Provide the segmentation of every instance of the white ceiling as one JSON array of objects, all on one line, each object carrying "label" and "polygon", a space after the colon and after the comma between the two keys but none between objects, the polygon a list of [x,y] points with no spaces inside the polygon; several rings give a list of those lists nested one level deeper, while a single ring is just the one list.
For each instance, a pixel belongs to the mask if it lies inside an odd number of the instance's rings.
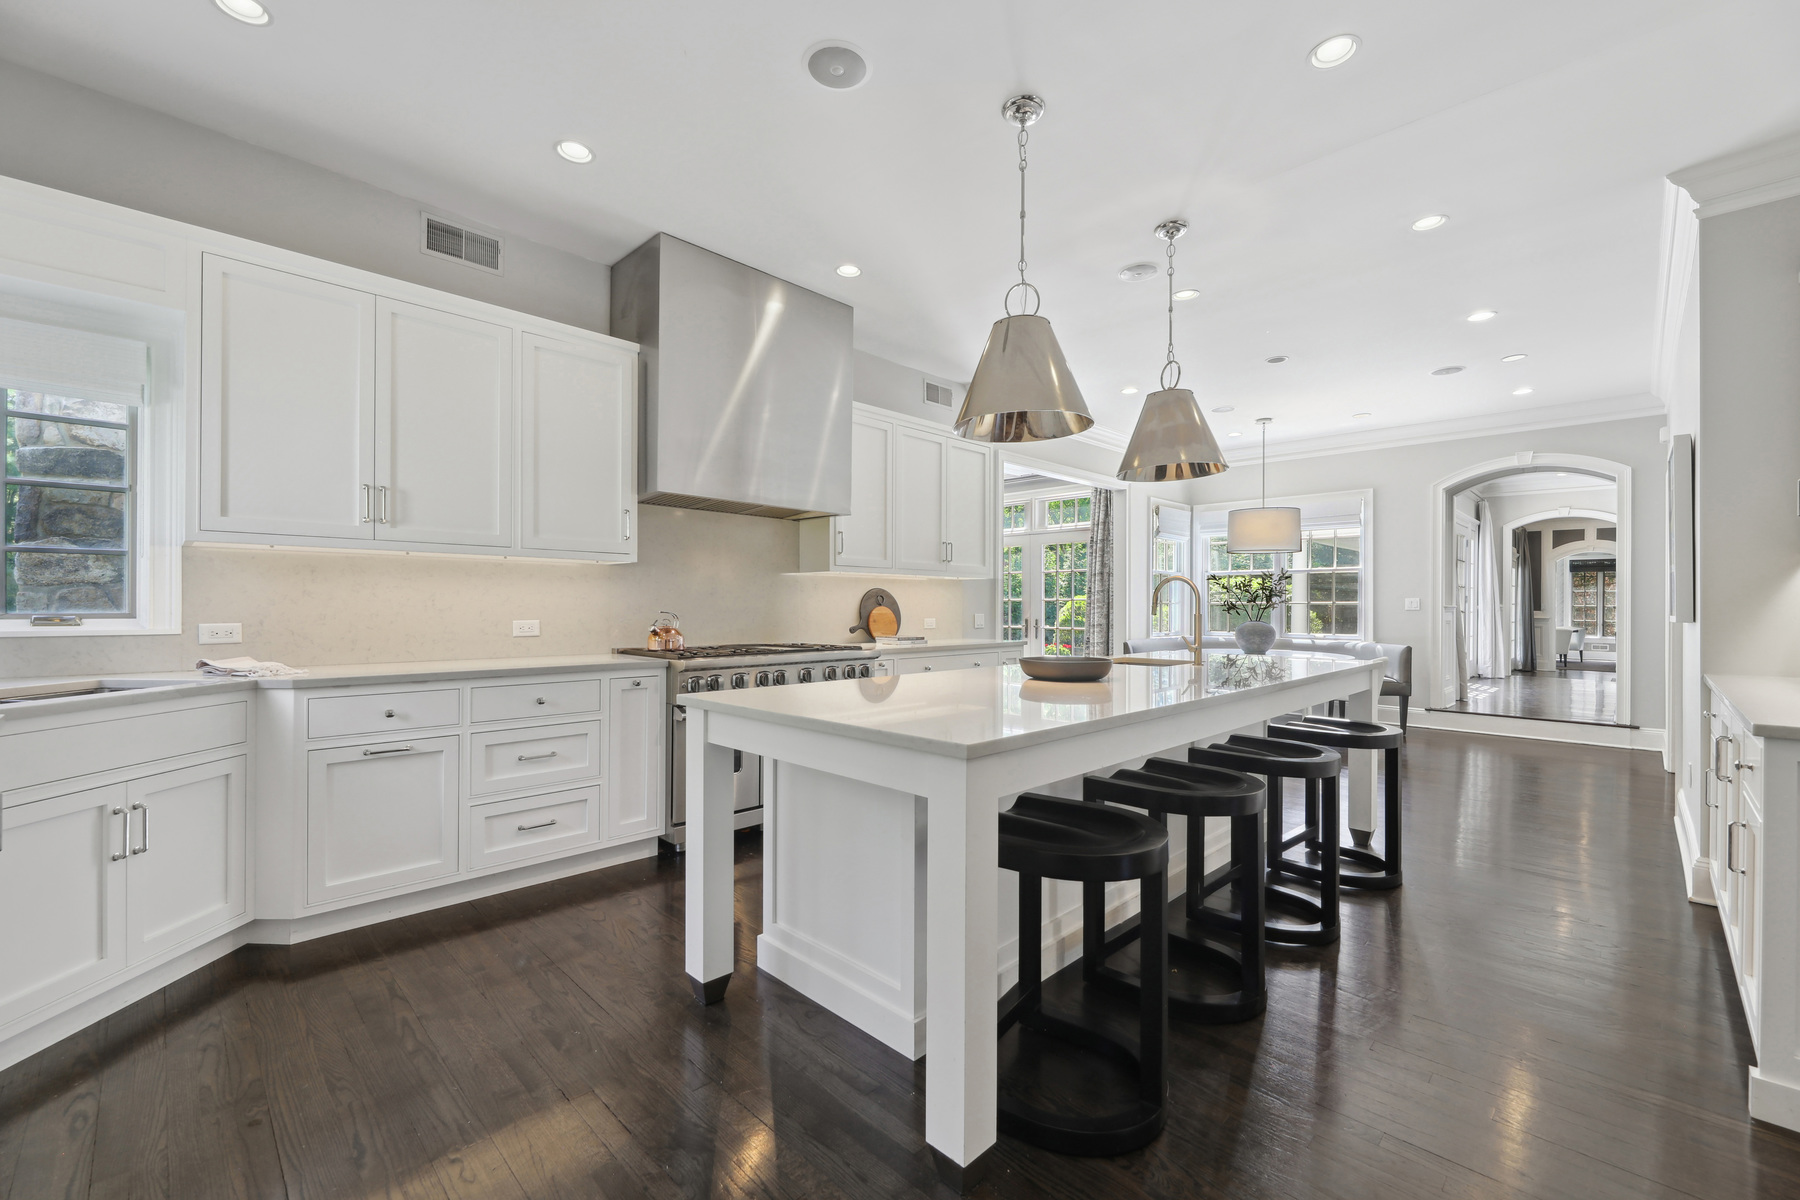
[{"label": "white ceiling", "polygon": [[[0,1],[1,56],[606,262],[661,229],[854,304],[859,346],[951,379],[967,379],[1012,273],[1016,207],[1013,131],[997,116],[1002,99],[1026,88],[1046,97],[1049,113],[1032,134],[1031,271],[1075,373],[1102,425],[1128,432],[1140,401],[1120,388],[1153,389],[1164,346],[1162,282],[1120,283],[1117,268],[1159,254],[1151,227],[1172,215],[1192,222],[1179,250],[1180,281],[1203,296],[1176,309],[1185,376],[1227,432],[1272,415],[1271,443],[1641,396],[1650,386],[1663,176],[1670,170],[1800,127],[1800,5],[1790,0],[1516,0],[1499,6],[1390,1],[1023,3],[626,3],[619,0],[267,0],[275,20],[258,29],[228,19],[208,0]],[[846,38],[867,52],[872,74],[857,90],[824,90],[803,72],[802,52],[825,38]],[[1313,43],[1344,30],[1363,38],[1355,58],[1328,72],[1306,64]],[[558,138],[587,141],[598,161],[573,167],[550,152]],[[1411,219],[1437,210],[1453,217],[1446,229],[1414,234]],[[1482,326],[1462,319],[1478,307],[1502,313]],[[845,260],[865,270],[855,281],[832,273]]]}]

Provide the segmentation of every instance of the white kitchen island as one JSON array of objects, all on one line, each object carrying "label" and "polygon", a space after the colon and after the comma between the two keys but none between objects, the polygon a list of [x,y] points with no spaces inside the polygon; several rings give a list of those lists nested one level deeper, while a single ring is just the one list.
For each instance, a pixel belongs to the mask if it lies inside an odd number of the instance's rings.
[{"label": "white kitchen island", "polygon": [[[891,962],[865,972],[905,997],[907,977],[921,986],[927,1060],[926,1139],[948,1182],[970,1185],[996,1138],[996,1019],[1002,971],[997,817],[1017,794],[1216,737],[1283,714],[1344,698],[1351,718],[1372,721],[1383,661],[1282,653],[1258,657],[1208,651],[1204,664],[1120,665],[1100,684],[1053,684],[1025,679],[1017,665],[686,696],[688,798],[686,969],[698,997],[707,1004],[722,1000],[734,966],[732,751],[762,754],[776,800],[765,837],[764,892],[797,907],[829,908],[832,889],[810,883],[851,876],[865,895],[892,895],[888,909],[865,915],[883,928],[863,942],[887,946]],[[821,980],[818,955],[804,962],[787,951],[808,940],[829,955],[824,931],[845,921],[844,912],[797,911],[766,927],[757,963],[889,1044],[905,1041],[881,1026],[883,1005],[832,1001],[871,991],[854,979]],[[821,826],[803,837],[783,837],[783,788],[805,796]],[[1351,771],[1351,811],[1368,810],[1373,797],[1373,762]],[[815,932],[774,945],[782,923]],[[845,807],[835,831],[827,827],[833,802]],[[785,888],[784,874],[810,886]]]}]

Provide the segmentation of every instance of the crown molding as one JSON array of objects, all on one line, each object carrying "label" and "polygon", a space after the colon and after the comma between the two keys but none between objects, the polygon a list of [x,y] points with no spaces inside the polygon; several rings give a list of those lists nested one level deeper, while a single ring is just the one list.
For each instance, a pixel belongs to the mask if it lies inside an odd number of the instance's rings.
[{"label": "crown molding", "polygon": [[[1415,424],[1403,427],[1370,430],[1365,434],[1343,432],[1292,441],[1269,447],[1268,461],[1277,462],[1307,459],[1448,441],[1666,415],[1663,400],[1646,392],[1585,402]],[[1227,461],[1231,466],[1252,465],[1262,460],[1259,451],[1247,448],[1241,452],[1227,451]]]},{"label": "crown molding", "polygon": [[1096,425],[1074,436],[1074,440],[1091,444],[1119,453],[1123,453],[1130,437],[1115,430]]},{"label": "crown molding", "polygon": [[1697,215],[1702,219],[1800,195],[1800,134],[1794,134],[1684,168],[1668,175],[1669,181],[1689,194],[1698,204]]}]

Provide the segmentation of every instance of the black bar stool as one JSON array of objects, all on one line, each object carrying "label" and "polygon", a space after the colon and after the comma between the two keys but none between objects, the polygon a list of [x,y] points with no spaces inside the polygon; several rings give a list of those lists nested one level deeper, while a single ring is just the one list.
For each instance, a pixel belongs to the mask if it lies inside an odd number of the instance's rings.
[{"label": "black bar stool", "polygon": [[[1340,936],[1337,837],[1324,841],[1320,835],[1323,828],[1337,829],[1339,808],[1338,776],[1342,759],[1335,750],[1322,746],[1235,734],[1226,742],[1187,751],[1191,763],[1265,776],[1268,785],[1265,814],[1267,830],[1265,837],[1268,884],[1265,889],[1268,908],[1297,915],[1299,924],[1265,920],[1265,936],[1268,941],[1302,945],[1325,945],[1337,941]],[[1295,831],[1286,832],[1282,800],[1284,779],[1304,779],[1306,790],[1306,822]],[[1314,879],[1291,868],[1311,864],[1293,863],[1284,856],[1288,849],[1303,842],[1318,848],[1319,878]],[[1284,876],[1319,888],[1318,899],[1277,885]]]},{"label": "black bar stool", "polygon": [[1268,730],[1273,737],[1330,747],[1346,754],[1350,749],[1384,753],[1384,853],[1378,854],[1370,850],[1340,846],[1338,853],[1343,858],[1371,869],[1340,871],[1340,887],[1387,890],[1402,886],[1402,805],[1400,756],[1405,732],[1397,727],[1340,718],[1309,715],[1271,724]]},{"label": "black bar stool", "polygon": [[[999,818],[1000,866],[1019,873],[1019,983],[1001,1001],[999,1032],[1004,1035],[1015,1023],[1056,1040],[1126,1062],[1136,1072],[1137,1101],[1120,1111],[1097,1116],[1051,1111],[1009,1096],[1004,1075],[999,1082],[998,1124],[1000,1131],[1043,1148],[1074,1155],[1109,1156],[1140,1148],[1158,1136],[1166,1119],[1167,951],[1164,917],[1167,901],[1168,834],[1160,821],[1126,810],[1026,793]],[[1142,903],[1141,963],[1151,984],[1141,989],[1137,1050],[1107,1035],[1045,1012],[1042,1007],[1042,878],[1066,879],[1094,885],[1138,879]]]},{"label": "black bar stool", "polygon": [[[1209,993],[1168,983],[1170,1010],[1202,1024],[1248,1021],[1267,1009],[1263,923],[1265,875],[1261,822],[1266,792],[1263,782],[1243,773],[1153,757],[1139,770],[1122,770],[1106,778],[1091,776],[1084,780],[1083,799],[1145,809],[1163,819],[1174,813],[1187,817],[1188,886],[1185,895],[1168,904],[1167,937],[1228,970],[1238,981],[1235,992]],[[1129,988],[1141,987],[1142,977],[1111,966],[1108,960],[1142,931],[1135,919],[1110,932],[1104,930],[1104,884],[1084,884],[1084,976]],[[1231,861],[1212,873],[1204,872],[1204,821],[1206,817],[1228,818],[1231,831]],[[1228,914],[1204,907],[1205,899],[1227,885],[1234,890]],[[1208,918],[1232,916],[1234,930],[1219,930]],[[1237,944],[1221,945],[1221,934]]]}]

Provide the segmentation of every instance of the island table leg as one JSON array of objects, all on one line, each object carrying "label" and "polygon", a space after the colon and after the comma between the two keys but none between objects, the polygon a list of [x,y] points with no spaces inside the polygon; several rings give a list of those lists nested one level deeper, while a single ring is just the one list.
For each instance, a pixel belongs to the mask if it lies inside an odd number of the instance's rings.
[{"label": "island table leg", "polygon": [[998,897],[998,793],[972,784],[968,763],[945,761],[927,795],[926,1002],[926,1139],[941,1177],[963,1192],[979,1181],[997,1137]]},{"label": "island table leg", "polygon": [[[1375,806],[1378,753],[1369,751],[1345,751],[1349,776],[1348,821],[1354,842],[1361,847],[1369,845],[1376,825]],[[1347,699],[1346,714],[1349,719],[1372,723],[1376,721],[1376,699],[1380,686],[1378,677],[1373,689],[1354,693]]]},{"label": "island table leg", "polygon": [[710,742],[707,736],[707,711],[686,708],[686,843],[685,966],[697,1000],[708,1005],[722,1002],[735,963],[734,894],[734,796],[732,782],[733,750]]}]

